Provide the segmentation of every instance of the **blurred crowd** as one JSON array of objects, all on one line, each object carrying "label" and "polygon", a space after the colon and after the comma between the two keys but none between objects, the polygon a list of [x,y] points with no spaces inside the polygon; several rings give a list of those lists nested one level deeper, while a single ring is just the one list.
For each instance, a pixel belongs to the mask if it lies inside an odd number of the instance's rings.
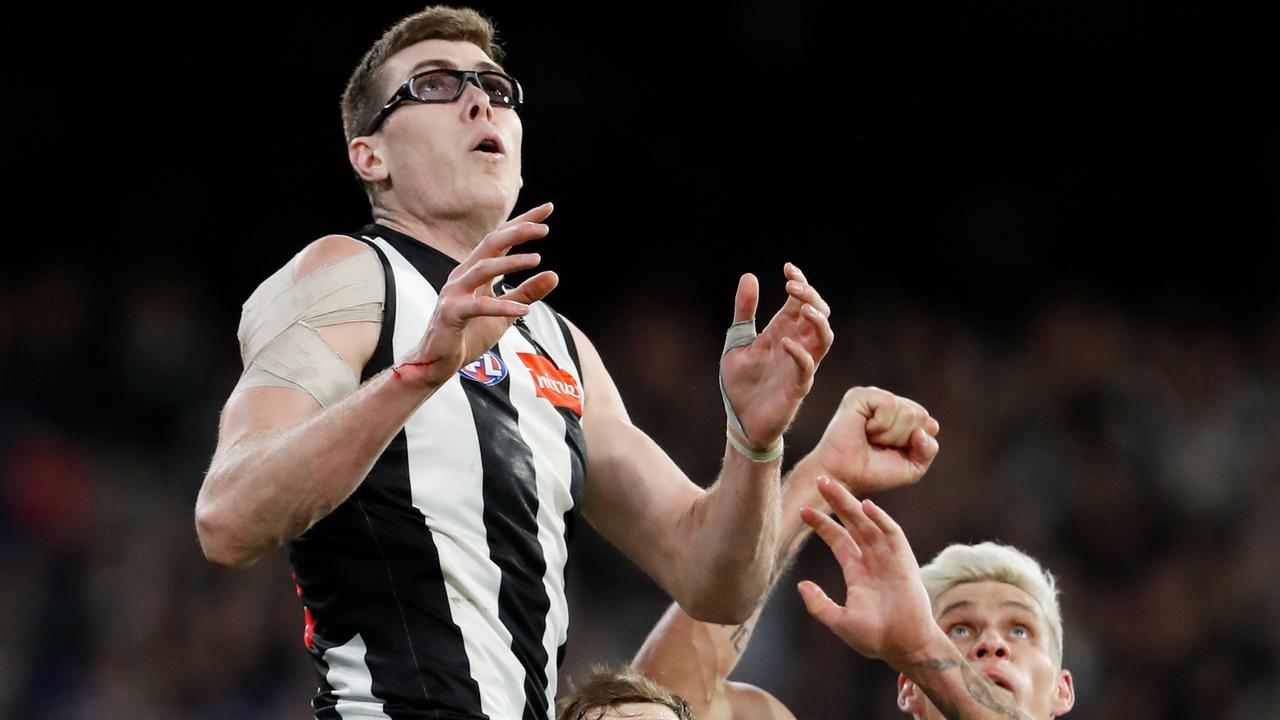
[{"label": "blurred crowd", "polygon": [[[836,342],[787,441],[791,461],[813,446],[846,386],[870,383],[919,400],[941,421],[941,455],[923,482],[877,498],[903,525],[922,563],[950,542],[998,539],[1029,551],[1058,576],[1063,595],[1067,665],[1075,674],[1078,701],[1071,717],[1111,720],[1280,717],[1280,314],[1265,310],[1242,320],[1179,308],[1139,309],[1084,295],[1038,300],[1017,322],[985,323],[947,307],[903,299],[835,305]],[[248,568],[222,569],[203,560],[193,529],[192,506],[215,439],[218,411],[240,370],[234,333],[236,312],[199,283],[150,275],[108,281],[72,268],[49,268],[0,285],[0,711],[0,717],[166,719],[305,718],[315,683],[302,642],[303,614],[281,550]],[[714,478],[723,445],[723,414],[714,371],[725,320],[702,303],[670,294],[622,299],[607,324],[590,316],[580,323],[595,339],[636,420],[700,483]],[[777,694],[799,717],[896,718],[894,674],[862,659],[808,618],[793,589],[798,578],[838,588],[838,570],[820,543],[813,543],[775,594],[737,677]],[[625,662],[667,604],[660,591],[582,523],[573,544],[571,634],[562,683],[598,662]]]}]

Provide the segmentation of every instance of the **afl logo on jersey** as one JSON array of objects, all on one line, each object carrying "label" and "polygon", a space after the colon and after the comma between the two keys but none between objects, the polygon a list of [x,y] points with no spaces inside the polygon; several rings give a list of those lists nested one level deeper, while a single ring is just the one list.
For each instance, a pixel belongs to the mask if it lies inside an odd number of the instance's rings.
[{"label": "afl logo on jersey", "polygon": [[507,369],[500,357],[491,351],[487,351],[473,362],[464,366],[459,371],[459,375],[486,386],[494,385],[505,379],[508,373]]}]

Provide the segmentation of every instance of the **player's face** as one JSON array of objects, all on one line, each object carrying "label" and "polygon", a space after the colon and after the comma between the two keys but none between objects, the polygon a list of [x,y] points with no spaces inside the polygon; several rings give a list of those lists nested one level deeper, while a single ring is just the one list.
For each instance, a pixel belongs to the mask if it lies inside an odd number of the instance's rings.
[{"label": "player's face", "polygon": [[676,714],[668,707],[654,703],[627,703],[610,708],[601,716],[599,720],[678,720]]},{"label": "player's face", "polygon": [[[1054,642],[1048,623],[1035,599],[1019,588],[1001,582],[985,581],[959,585],[938,596],[933,607],[938,624],[975,669],[1012,694],[1014,703],[1028,717],[1037,719],[1055,717],[1069,711],[1074,699],[1070,673],[1060,669],[1051,649]],[[929,702],[927,718],[942,718],[941,714]]]},{"label": "player's face", "polygon": [[[445,219],[494,216],[493,226],[505,219],[514,206],[521,184],[521,164],[522,122],[515,109],[493,105],[488,95],[470,81],[455,102],[432,104],[404,102],[387,117],[373,137],[389,174],[396,201],[416,216]],[[384,96],[389,98],[409,76],[437,67],[470,70],[502,70],[478,46],[464,41],[427,40],[403,49],[389,59],[380,72]]]}]

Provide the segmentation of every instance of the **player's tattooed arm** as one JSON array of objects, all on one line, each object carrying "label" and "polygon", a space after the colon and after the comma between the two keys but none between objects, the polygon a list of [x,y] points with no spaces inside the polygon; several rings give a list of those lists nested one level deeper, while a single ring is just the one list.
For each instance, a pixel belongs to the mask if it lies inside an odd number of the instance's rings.
[{"label": "player's tattooed arm", "polygon": [[[698,718],[716,718],[737,717],[742,689],[760,691],[730,682],[728,678],[746,650],[769,595],[767,591],[753,608],[748,620],[736,626],[695,621],[677,605],[673,603],[651,632],[633,661],[634,668],[685,698]],[[816,489],[817,478],[810,475],[809,466],[797,466],[783,484],[781,540],[776,544],[774,565],[766,587],[772,590],[791,567],[811,532],[809,527],[800,520],[799,508],[823,502]]]},{"label": "player's tattooed arm", "polygon": [[[1025,720],[1025,716],[1018,710],[1009,694],[962,659],[938,656],[913,663],[905,674],[920,687],[947,720],[986,720],[990,718],[1010,718],[1014,720]],[[972,704],[963,702],[964,697],[956,697],[955,677],[947,676],[950,670],[956,670],[968,699],[980,708],[961,709]]]}]

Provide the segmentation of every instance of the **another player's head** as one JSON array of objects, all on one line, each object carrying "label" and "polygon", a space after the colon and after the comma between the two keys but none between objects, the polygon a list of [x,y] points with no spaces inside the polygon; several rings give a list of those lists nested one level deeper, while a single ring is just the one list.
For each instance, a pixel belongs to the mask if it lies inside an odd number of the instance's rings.
[{"label": "another player's head", "polygon": [[688,704],[681,698],[631,669],[613,670],[597,666],[586,680],[576,686],[558,701],[557,720],[694,720]]},{"label": "another player's head", "polygon": [[[1072,675],[1062,667],[1063,630],[1055,580],[1036,560],[1012,547],[989,542],[975,545],[950,545],[920,571],[938,624],[977,670],[1011,693],[1017,706],[1028,717],[1039,720],[1066,714],[1075,702]],[[903,676],[899,680],[899,708],[915,717],[940,720],[943,716],[915,684]]]},{"label": "another player's head", "polygon": [[510,214],[521,184],[520,154],[523,130],[517,109],[523,101],[523,90],[499,66],[502,56],[492,23],[474,10],[434,6],[398,21],[370,48],[352,73],[342,97],[342,118],[349,159],[375,208],[417,217],[468,221],[495,226]]}]

